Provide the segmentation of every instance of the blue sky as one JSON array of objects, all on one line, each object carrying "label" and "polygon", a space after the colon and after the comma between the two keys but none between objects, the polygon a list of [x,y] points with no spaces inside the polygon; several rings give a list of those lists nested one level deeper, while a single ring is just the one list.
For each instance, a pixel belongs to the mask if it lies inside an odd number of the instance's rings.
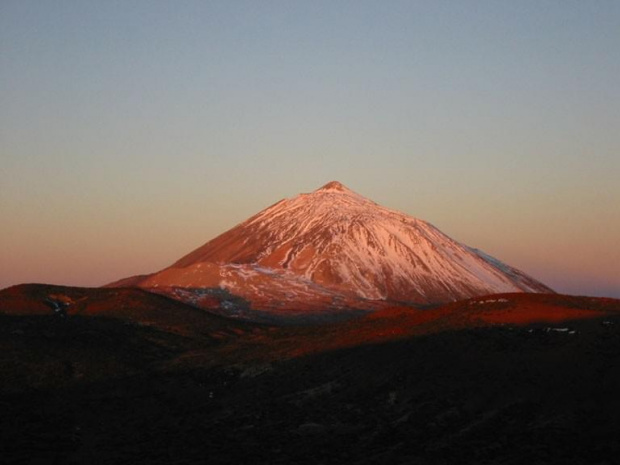
[{"label": "blue sky", "polygon": [[620,296],[620,133],[620,3],[613,1],[417,1],[263,1],[3,1],[0,5],[0,214],[4,220],[0,236],[0,286],[37,281],[94,286],[131,274],[154,271],[281,198],[312,190],[334,179],[384,205],[430,221],[453,238],[482,249],[533,275],[561,292]]}]

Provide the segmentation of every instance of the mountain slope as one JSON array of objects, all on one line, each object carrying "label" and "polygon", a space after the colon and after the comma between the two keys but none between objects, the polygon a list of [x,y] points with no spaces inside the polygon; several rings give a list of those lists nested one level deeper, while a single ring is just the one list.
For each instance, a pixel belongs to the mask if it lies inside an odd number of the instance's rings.
[{"label": "mountain slope", "polygon": [[136,282],[142,288],[173,287],[197,288],[208,287],[223,287],[267,309],[275,302],[303,302],[308,306],[364,306],[361,301],[404,301],[419,304],[437,304],[481,295],[505,292],[552,292],[549,288],[525,274],[481,252],[454,241],[429,223],[380,206],[336,182],[331,182],[316,191],[280,201],[180,259],[168,268]]}]

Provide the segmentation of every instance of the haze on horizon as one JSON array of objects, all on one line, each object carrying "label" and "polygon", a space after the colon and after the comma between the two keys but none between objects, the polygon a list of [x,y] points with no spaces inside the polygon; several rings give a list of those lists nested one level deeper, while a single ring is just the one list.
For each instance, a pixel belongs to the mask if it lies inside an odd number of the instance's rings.
[{"label": "haze on horizon", "polygon": [[380,204],[430,222],[454,239],[482,250],[530,274],[559,292],[620,298],[620,91],[620,2],[361,1],[265,2],[235,1],[57,1],[4,0],[0,10],[0,288],[26,282],[98,286],[126,276],[156,271],[278,200],[313,190],[334,179]]}]

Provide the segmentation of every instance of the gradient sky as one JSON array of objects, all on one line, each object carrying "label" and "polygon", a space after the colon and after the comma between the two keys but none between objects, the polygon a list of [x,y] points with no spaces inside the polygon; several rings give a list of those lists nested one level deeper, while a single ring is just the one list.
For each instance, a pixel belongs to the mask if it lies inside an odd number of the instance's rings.
[{"label": "gradient sky", "polygon": [[55,1],[1,0],[0,13],[0,288],[27,281],[96,286],[130,275],[156,271],[277,200],[315,189],[334,179],[381,204],[429,221],[455,239],[479,248],[527,272],[560,292],[620,297],[620,2],[616,1],[233,1]]}]

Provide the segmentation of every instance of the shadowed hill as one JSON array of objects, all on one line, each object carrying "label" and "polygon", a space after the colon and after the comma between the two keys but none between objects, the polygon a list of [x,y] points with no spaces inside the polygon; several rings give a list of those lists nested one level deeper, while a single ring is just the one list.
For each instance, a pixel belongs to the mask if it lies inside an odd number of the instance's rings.
[{"label": "shadowed hill", "polygon": [[[511,294],[477,298],[430,310],[395,308],[345,322],[318,326],[268,328],[218,317],[199,310],[205,321],[192,320],[195,327],[230,331],[228,337],[216,341],[187,325],[155,316],[156,324],[147,326],[122,319],[121,314],[142,321],[149,312],[146,302],[164,304],[160,296],[114,290],[89,296],[90,290],[35,286],[18,289],[33,299],[19,307],[16,289],[0,292],[0,380],[1,455],[6,463],[40,463],[105,464],[128,463],[169,464],[205,463],[308,464],[503,464],[537,463],[566,465],[613,463],[620,452],[620,400],[620,300],[564,296]],[[51,293],[73,299],[87,298],[84,309],[61,316],[43,304],[28,315],[27,307]],[[183,316],[198,311],[173,304],[162,310]],[[106,308],[116,308],[115,318],[105,317]],[[6,315],[7,301],[19,314]],[[140,308],[123,311],[121,302]]]}]

